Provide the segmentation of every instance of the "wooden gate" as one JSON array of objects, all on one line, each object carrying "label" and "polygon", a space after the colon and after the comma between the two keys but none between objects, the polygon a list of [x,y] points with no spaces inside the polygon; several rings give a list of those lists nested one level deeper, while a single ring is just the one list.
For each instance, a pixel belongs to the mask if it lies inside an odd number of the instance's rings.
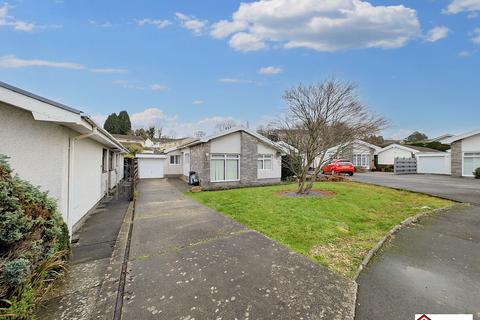
[{"label": "wooden gate", "polygon": [[416,174],[417,172],[417,160],[414,158],[395,158],[394,163],[394,173],[399,175],[404,174]]}]

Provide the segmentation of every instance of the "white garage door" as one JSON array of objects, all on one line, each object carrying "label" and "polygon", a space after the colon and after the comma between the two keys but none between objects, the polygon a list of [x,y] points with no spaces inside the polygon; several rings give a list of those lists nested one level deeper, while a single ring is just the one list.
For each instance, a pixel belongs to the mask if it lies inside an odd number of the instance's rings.
[{"label": "white garage door", "polygon": [[141,179],[150,178],[163,178],[164,176],[164,169],[165,159],[160,159],[156,158],[152,159],[145,158],[141,159],[138,159],[139,178]]},{"label": "white garage door", "polygon": [[417,173],[436,174],[451,174],[450,154],[443,154],[421,155],[417,154],[416,158],[417,158]]}]

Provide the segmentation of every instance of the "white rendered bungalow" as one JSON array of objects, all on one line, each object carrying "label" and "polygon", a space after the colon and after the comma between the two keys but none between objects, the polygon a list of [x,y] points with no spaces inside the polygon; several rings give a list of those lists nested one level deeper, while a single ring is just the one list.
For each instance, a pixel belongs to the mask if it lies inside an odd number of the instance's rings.
[{"label": "white rendered bungalow", "polygon": [[83,219],[97,204],[123,177],[123,162],[124,153],[128,152],[116,139],[98,125],[88,116],[80,111],[4,83],[0,82],[0,153],[10,157],[9,161],[14,173],[36,185],[58,200],[58,208],[71,231],[79,227]]}]

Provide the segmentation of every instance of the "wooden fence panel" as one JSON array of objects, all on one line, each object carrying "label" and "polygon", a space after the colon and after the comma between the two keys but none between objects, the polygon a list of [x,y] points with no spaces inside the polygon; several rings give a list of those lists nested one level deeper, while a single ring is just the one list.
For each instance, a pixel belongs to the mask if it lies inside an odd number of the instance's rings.
[{"label": "wooden fence panel", "polygon": [[394,173],[398,175],[405,174],[417,174],[417,160],[414,158],[395,158],[394,163]]}]

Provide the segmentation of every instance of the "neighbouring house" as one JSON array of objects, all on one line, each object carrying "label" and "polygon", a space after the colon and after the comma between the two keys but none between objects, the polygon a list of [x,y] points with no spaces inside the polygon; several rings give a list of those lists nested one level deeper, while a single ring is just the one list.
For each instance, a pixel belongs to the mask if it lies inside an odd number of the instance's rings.
[{"label": "neighbouring house", "polygon": [[131,145],[135,145],[140,147],[143,148],[147,146],[148,147],[145,142],[146,142],[143,137],[132,135],[112,134],[113,137],[123,145],[127,147]]},{"label": "neighbouring house", "polygon": [[143,154],[137,155],[139,162],[139,174],[141,178],[179,177],[188,179],[190,172],[195,172],[199,178],[201,186],[207,189],[214,189],[228,187],[256,185],[278,183],[281,179],[281,159],[283,152],[280,146],[263,136],[246,128],[235,128],[201,139],[184,139],[183,143],[166,150],[164,154],[152,155]]},{"label": "neighbouring house", "polygon": [[480,166],[480,129],[466,133],[454,136],[444,141],[444,143],[451,145],[451,175],[457,177],[474,177],[473,171]]},{"label": "neighbouring house", "polygon": [[439,153],[439,151],[430,148],[408,145],[392,144],[378,151],[377,156],[377,163],[380,168],[385,167],[389,167],[393,166],[396,158],[414,158],[417,153]]},{"label": "neighbouring house", "polygon": [[93,121],[90,117],[79,110],[66,106],[4,83],[0,82],[0,153],[10,157],[9,161],[14,172],[24,179],[46,191],[58,201],[58,208],[71,231],[77,229],[87,215],[107,193],[110,189],[114,188],[123,177],[124,154],[128,152],[116,139]]},{"label": "neighbouring house", "polygon": [[[353,142],[345,146],[339,146],[333,147],[327,150],[325,156],[330,159],[336,158],[339,159],[343,159],[351,161],[355,167],[359,167],[368,170],[375,169],[375,156],[382,148],[358,139]],[[314,165],[318,165],[317,161]]]},{"label": "neighbouring house", "polygon": [[175,145],[181,143],[182,139],[183,140],[187,138],[176,138],[163,137],[159,138],[147,138],[145,141],[145,146],[150,148],[159,149],[163,148],[168,145]]},{"label": "neighbouring house", "polygon": [[455,135],[449,134],[442,134],[444,135],[437,136],[437,137],[425,140],[425,142],[436,142],[443,143],[449,139],[450,138],[454,136]]}]

